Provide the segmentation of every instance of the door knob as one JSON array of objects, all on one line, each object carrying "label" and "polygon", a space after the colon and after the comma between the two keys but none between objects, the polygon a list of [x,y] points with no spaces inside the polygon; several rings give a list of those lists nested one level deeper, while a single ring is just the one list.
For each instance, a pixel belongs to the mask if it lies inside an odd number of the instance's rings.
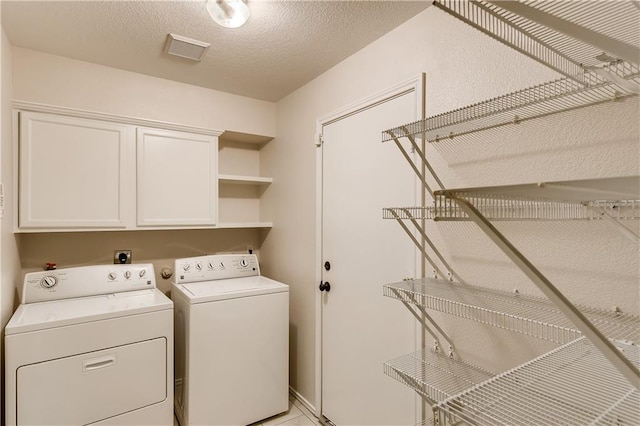
[{"label": "door knob", "polygon": [[325,282],[323,283],[321,282],[319,286],[319,290],[321,291],[325,291],[329,292],[331,287],[329,282]]}]

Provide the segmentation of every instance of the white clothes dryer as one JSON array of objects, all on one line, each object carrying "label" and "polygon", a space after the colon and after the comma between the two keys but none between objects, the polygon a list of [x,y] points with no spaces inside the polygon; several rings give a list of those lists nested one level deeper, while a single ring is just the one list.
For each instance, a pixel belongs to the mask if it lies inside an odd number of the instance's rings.
[{"label": "white clothes dryer", "polygon": [[6,425],[173,425],[173,302],[156,288],[153,264],[124,265],[104,265],[72,268],[26,274],[21,294],[21,303],[5,328]]},{"label": "white clothes dryer", "polygon": [[285,412],[288,408],[289,290],[287,285],[261,276],[256,255],[212,255],[175,260],[176,279],[171,294],[175,307],[176,364],[175,413],[181,425],[246,425]]}]

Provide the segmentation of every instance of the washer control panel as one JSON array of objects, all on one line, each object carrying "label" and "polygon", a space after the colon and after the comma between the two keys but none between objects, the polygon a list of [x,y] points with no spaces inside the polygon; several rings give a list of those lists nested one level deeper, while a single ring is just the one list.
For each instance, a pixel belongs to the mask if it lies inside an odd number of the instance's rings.
[{"label": "washer control panel", "polygon": [[197,257],[178,259],[175,262],[176,283],[183,283],[203,281],[207,281],[260,275],[258,261],[256,255],[252,254],[226,254],[224,255],[210,255]]},{"label": "washer control panel", "polygon": [[116,293],[120,292],[156,288],[155,276],[152,264],[115,264],[113,265],[100,265],[52,270],[27,273],[24,279],[21,297],[22,304],[46,301],[99,295]]}]

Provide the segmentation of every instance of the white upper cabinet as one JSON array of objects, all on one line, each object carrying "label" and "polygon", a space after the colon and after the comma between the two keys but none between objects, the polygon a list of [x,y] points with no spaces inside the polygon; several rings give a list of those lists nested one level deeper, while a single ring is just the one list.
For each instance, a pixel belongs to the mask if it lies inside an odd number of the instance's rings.
[{"label": "white upper cabinet", "polygon": [[219,142],[220,131],[209,129],[192,129],[188,126],[94,113],[52,109],[18,111],[18,149],[17,232],[52,232],[109,230],[272,227],[260,216],[261,196],[273,180],[260,174],[260,150],[273,138],[227,131]]},{"label": "white upper cabinet", "polygon": [[216,225],[218,188],[217,159],[219,139],[215,136],[149,128],[137,128],[137,226],[142,227],[177,226],[211,226]]},{"label": "white upper cabinet", "polygon": [[126,143],[129,126],[110,122],[30,112],[20,112],[19,157],[19,227],[25,229],[54,229],[65,228],[116,229],[125,228],[125,205],[127,185],[133,185],[126,173]]}]

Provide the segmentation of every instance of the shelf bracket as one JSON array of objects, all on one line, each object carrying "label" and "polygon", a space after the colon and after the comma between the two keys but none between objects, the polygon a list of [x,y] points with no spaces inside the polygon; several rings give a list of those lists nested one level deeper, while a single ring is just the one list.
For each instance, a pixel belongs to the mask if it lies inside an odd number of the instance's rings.
[{"label": "shelf bracket", "polygon": [[589,339],[593,344],[626,379],[636,388],[640,390],[640,372],[588,319],[520,252],[467,200],[463,198],[458,198],[453,194],[446,194],[454,201],[507,256],[549,299],[552,303],[558,307],[585,337]]},{"label": "shelf bracket", "polygon": [[[424,175],[419,170],[416,165],[400,142],[397,136],[390,129],[386,132],[389,134],[400,151],[422,183],[429,194],[433,197],[433,191],[428,184]],[[415,140],[413,143],[415,144]]]},{"label": "shelf bracket", "polygon": [[437,183],[441,190],[444,189],[444,186],[433,169],[428,161],[424,152],[420,148],[416,142],[414,137],[410,133],[408,129],[403,126],[402,129],[404,131],[407,138],[410,142],[413,148],[418,154],[423,163],[429,171],[431,175]]},{"label": "shelf bracket", "polygon": [[[435,246],[428,237],[423,227],[419,224],[415,218],[410,218],[410,220],[414,226],[418,231],[440,261],[447,269],[456,280],[460,283],[464,283],[464,281],[454,270],[443,257]],[[409,216],[409,212],[405,209],[402,209],[408,214]]]},{"label": "shelf bracket", "polygon": [[604,210],[590,206],[591,205],[586,205],[586,208],[604,220],[608,224],[615,228],[619,232],[632,241],[636,242],[640,241],[640,236],[622,224],[617,220],[613,217],[605,212]]},{"label": "shelf bracket", "polygon": [[407,226],[394,210],[390,210],[390,211],[398,223],[416,246],[420,251],[428,262],[439,276],[444,277],[445,275],[440,269],[427,252],[423,244],[420,243]]},{"label": "shelf bracket", "polygon": [[626,79],[604,69],[599,67],[588,67],[587,69],[597,74],[604,79],[609,81],[619,86],[628,92],[636,94],[640,94],[640,86],[634,81],[630,79]]},{"label": "shelf bracket", "polygon": [[[393,292],[398,300],[400,300],[403,304],[424,327],[435,340],[439,343],[439,339],[435,333],[431,330],[430,326],[438,332],[449,345],[452,350],[455,348],[455,345],[445,332],[438,325],[432,317],[427,313],[425,308],[420,305],[413,295],[409,295],[404,293],[400,293],[397,289],[392,289]],[[405,297],[409,297],[414,307],[419,310],[422,315],[422,317],[416,313],[414,308],[407,302],[403,300]]]}]

